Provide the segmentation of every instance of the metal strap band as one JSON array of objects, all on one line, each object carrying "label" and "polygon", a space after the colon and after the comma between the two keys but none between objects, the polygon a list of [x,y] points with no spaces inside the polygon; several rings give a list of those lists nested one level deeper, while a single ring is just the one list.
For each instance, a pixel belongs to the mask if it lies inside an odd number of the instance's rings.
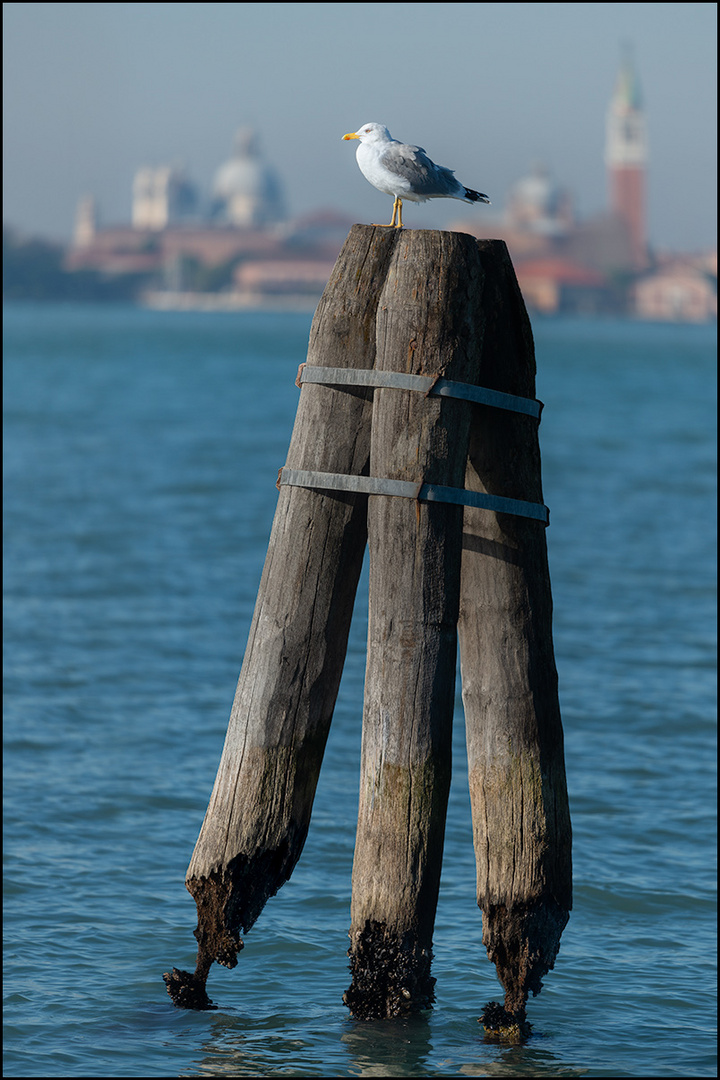
[{"label": "metal strap band", "polygon": [[433,396],[447,396],[529,415],[539,419],[543,406],[542,402],[456,381],[452,381],[439,377],[413,375],[396,372],[361,369],[334,368],[303,364],[298,375],[298,382],[346,386],[350,385],[405,389]]},{"label": "metal strap band", "polygon": [[295,470],[285,467],[280,470],[277,487],[285,485],[360,493],[371,495],[387,495],[424,501],[452,503],[540,520],[547,526],[549,522],[549,510],[545,505],[439,485],[353,475],[327,473],[303,470]]}]

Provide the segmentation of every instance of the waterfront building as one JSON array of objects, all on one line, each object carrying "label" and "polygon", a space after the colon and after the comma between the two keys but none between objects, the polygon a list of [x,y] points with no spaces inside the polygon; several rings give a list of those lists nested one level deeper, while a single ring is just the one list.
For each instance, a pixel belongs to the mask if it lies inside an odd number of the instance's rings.
[{"label": "waterfront building", "polygon": [[633,285],[633,310],[638,318],[655,321],[690,322],[707,322],[717,318],[717,267],[711,268],[709,261],[701,258],[676,258],[662,265],[656,270],[639,278]]},{"label": "waterfront building", "polygon": [[199,208],[198,191],[181,166],[143,167],[136,172],[133,184],[132,219],[133,228],[160,231],[170,226],[196,220]]}]

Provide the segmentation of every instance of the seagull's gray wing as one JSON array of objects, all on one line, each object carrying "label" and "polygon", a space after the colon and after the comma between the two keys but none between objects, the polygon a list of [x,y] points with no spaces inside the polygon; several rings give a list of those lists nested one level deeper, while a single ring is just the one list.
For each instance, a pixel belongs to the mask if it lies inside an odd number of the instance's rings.
[{"label": "seagull's gray wing", "polygon": [[456,194],[460,186],[452,170],[435,164],[427,155],[423,148],[393,141],[381,156],[380,162],[387,170],[401,177],[409,182],[414,193],[426,197]]}]

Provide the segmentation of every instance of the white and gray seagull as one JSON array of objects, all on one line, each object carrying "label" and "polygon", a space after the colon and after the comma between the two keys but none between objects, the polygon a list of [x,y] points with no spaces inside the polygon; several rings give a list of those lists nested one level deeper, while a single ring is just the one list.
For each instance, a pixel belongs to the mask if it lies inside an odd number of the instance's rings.
[{"label": "white and gray seagull", "polygon": [[343,140],[359,140],[356,156],[359,168],[368,181],[380,191],[394,197],[393,214],[388,227],[402,228],[402,201],[424,202],[434,198],[449,198],[473,202],[491,203],[486,195],[465,187],[455,178],[454,171],[435,164],[421,147],[401,143],[391,137],[387,127],[378,123],[366,123],[355,132],[343,135]]}]

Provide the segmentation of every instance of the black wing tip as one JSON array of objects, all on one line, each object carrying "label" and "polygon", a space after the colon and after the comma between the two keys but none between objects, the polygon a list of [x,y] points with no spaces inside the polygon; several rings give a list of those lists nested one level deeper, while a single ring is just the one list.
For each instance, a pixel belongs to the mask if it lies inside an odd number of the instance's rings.
[{"label": "black wing tip", "polygon": [[485,194],[469,189],[465,189],[465,197],[472,202],[480,202],[490,204],[490,200]]}]

